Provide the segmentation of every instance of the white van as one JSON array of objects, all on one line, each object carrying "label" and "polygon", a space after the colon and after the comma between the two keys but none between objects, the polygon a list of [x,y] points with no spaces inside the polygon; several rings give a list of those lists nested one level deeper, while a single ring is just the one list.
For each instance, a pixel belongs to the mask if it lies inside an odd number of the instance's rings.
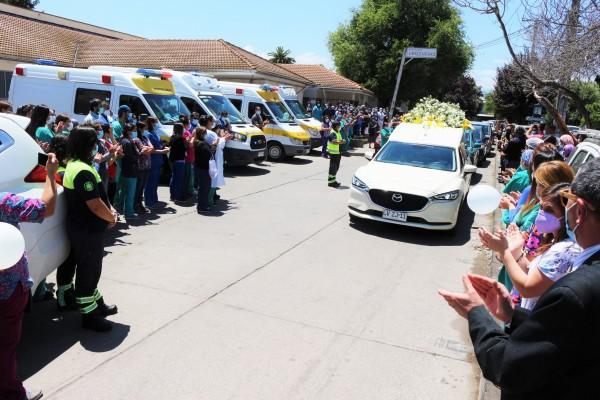
[{"label": "white van", "polygon": [[295,121],[291,114],[282,102],[276,90],[267,85],[260,85],[220,81],[220,87],[222,92],[245,117],[251,118],[255,111],[255,106],[260,106],[263,114],[263,118],[268,118],[270,123],[262,129],[267,139],[267,153],[270,160],[280,161],[288,157],[310,153],[310,136]]},{"label": "white van", "polygon": [[224,152],[224,159],[227,165],[243,166],[253,163],[259,163],[265,160],[267,143],[266,138],[262,131],[248,122],[226,97],[219,91],[219,83],[215,78],[195,72],[190,73],[175,71],[170,71],[173,75],[173,81],[176,93],[190,111],[199,113],[201,115],[212,115],[216,121],[223,111],[227,112],[233,133],[233,139],[227,142]]},{"label": "white van", "polygon": [[310,115],[299,100],[296,92],[293,87],[283,86],[278,86],[278,92],[286,107],[292,114],[296,122],[310,135],[311,145],[311,149],[322,146],[322,142],[320,134],[321,126],[321,122]]},{"label": "white van", "polygon": [[89,101],[95,98],[109,102],[112,111],[115,116],[120,105],[128,105],[134,115],[146,114],[157,118],[159,122],[160,136],[166,140],[171,136],[174,123],[178,122],[178,114],[189,114],[189,111],[176,95],[170,74],[156,70],[140,69],[133,71],[107,71],[32,64],[18,64],[14,71],[9,92],[9,100],[15,108],[27,104],[43,104],[59,113],[64,113],[81,123],[89,111]]}]

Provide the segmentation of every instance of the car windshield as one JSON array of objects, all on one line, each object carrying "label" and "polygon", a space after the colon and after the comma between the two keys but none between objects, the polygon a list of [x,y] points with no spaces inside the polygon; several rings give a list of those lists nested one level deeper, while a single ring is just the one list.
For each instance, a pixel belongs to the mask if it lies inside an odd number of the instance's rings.
[{"label": "car windshield", "polygon": [[473,130],[472,128],[473,134],[473,141],[476,143],[481,143],[483,140],[484,135],[483,130],[483,126],[479,125],[473,125]]},{"label": "car windshield", "polygon": [[286,100],[285,102],[291,110],[295,117],[300,119],[309,118],[310,118],[310,116],[305,109],[301,103],[297,100]]},{"label": "car windshield", "polygon": [[456,171],[456,159],[454,149],[446,147],[390,141],[380,151],[375,159],[376,161],[414,167],[438,170],[447,171]]},{"label": "car windshield", "polygon": [[143,94],[144,97],[162,125],[173,125],[179,121],[179,115],[190,115],[190,112],[180,98],[174,95]]},{"label": "car windshield", "polygon": [[242,124],[246,123],[245,119],[233,105],[229,99],[224,96],[216,95],[199,95],[200,99],[207,108],[218,118],[220,117],[222,111],[227,111],[229,120],[233,124]]},{"label": "car windshield", "polygon": [[293,118],[285,107],[281,102],[273,102],[267,101],[266,103],[269,109],[278,121],[286,123],[293,122]]}]

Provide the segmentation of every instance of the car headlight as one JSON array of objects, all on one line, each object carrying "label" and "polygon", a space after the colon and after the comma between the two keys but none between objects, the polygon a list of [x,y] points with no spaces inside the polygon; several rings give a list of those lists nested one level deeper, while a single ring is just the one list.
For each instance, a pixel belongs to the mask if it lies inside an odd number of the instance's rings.
[{"label": "car headlight", "polygon": [[454,191],[448,192],[436,195],[431,198],[432,200],[437,201],[450,201],[455,200],[459,197],[460,193],[459,189]]},{"label": "car headlight", "polygon": [[361,191],[367,192],[369,191],[369,187],[363,182],[355,176],[353,176],[352,181],[352,186]]},{"label": "car headlight", "polygon": [[308,129],[309,134],[313,137],[320,137],[320,134],[318,130],[312,129]]},{"label": "car headlight", "polygon": [[232,132],[232,140],[242,142],[246,142],[247,138],[247,135],[236,132]]},{"label": "car headlight", "polygon": [[290,138],[292,144],[297,145],[303,145],[303,141],[298,139],[292,138]]}]

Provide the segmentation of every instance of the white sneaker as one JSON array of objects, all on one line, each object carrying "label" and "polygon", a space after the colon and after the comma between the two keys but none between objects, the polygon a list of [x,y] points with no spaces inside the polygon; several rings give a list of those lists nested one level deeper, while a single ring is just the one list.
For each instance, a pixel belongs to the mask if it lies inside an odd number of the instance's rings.
[{"label": "white sneaker", "polygon": [[25,398],[27,400],[38,400],[42,398],[43,396],[42,390],[38,389],[26,389],[26,393]]}]

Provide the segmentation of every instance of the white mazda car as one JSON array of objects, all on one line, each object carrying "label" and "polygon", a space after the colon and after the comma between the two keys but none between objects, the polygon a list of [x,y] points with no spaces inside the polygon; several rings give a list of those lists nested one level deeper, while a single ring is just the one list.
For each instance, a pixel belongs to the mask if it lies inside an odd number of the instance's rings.
[{"label": "white mazda car", "polygon": [[[46,175],[44,167],[37,165],[39,153],[43,152],[39,145],[32,139],[24,129],[29,122],[28,118],[7,114],[0,113],[0,192],[9,192],[29,198],[40,198],[43,190]],[[30,273],[36,285],[59,266],[68,257],[69,245],[65,230],[66,204],[62,189],[59,185],[57,203],[54,215],[46,219],[41,223],[20,223],[20,229],[24,236],[28,256]]]},{"label": "white mazda car", "polygon": [[460,208],[469,189],[471,176],[478,169],[474,166],[466,163],[466,153],[463,141],[463,130],[459,128],[437,128],[416,124],[403,123],[398,126],[374,159],[365,166],[358,169],[353,178],[348,208],[351,221],[364,219],[436,230],[451,230],[456,226]]}]

